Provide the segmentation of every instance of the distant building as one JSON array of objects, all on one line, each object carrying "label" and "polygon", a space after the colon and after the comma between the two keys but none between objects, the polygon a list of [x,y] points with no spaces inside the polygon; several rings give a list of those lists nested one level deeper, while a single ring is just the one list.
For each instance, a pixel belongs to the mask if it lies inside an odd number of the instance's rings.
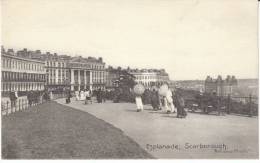
[{"label": "distant building", "polygon": [[214,79],[209,76],[208,75],[205,81],[205,91],[206,93],[210,93],[217,92],[215,93],[219,96],[225,96],[232,95],[234,94],[234,90],[236,89],[238,84],[237,79],[233,75],[232,78],[229,74],[226,78],[227,79],[222,79],[222,78],[220,75],[216,78],[218,79]]},{"label": "distant building", "polygon": [[158,86],[163,84],[164,83],[169,83],[169,77],[168,73],[166,73],[164,69],[140,69],[142,70],[136,69],[129,69],[128,72],[133,75],[135,76],[135,81],[136,83],[140,83],[144,85],[146,87],[150,87],[154,85]]},{"label": "distant building", "polygon": [[15,53],[13,49],[9,49],[6,51],[2,46],[1,51],[1,71],[2,75],[1,82],[1,87],[2,95],[6,95],[11,91],[16,91],[20,93],[25,92],[30,90],[37,91],[43,91],[46,78],[45,79],[46,74],[44,64],[44,62],[38,59],[32,58],[28,56],[22,56],[16,53]]},{"label": "distant building", "polygon": [[204,92],[204,80],[179,80],[181,81],[176,81],[174,82],[176,87],[179,88],[187,90],[192,90],[197,91]]}]

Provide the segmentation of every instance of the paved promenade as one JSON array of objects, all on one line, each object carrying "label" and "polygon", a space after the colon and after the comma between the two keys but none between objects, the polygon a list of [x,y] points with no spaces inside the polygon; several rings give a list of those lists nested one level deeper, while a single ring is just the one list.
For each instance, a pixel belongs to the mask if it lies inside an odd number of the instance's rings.
[{"label": "paved promenade", "polygon": [[142,112],[136,112],[135,104],[127,103],[113,103],[109,102],[101,104],[96,103],[84,106],[83,101],[75,101],[73,98],[71,104],[65,104],[65,99],[59,99],[58,102],[60,103],[91,114],[105,121],[122,130],[125,134],[133,139],[144,149],[157,158],[238,158],[258,158],[258,117],[251,118],[247,117],[232,115],[221,116],[209,115],[205,115],[193,113],[188,114],[187,119],[180,119],[176,118],[176,114],[170,115],[165,114],[163,111],[153,111],[150,106],[145,106],[145,110]]}]

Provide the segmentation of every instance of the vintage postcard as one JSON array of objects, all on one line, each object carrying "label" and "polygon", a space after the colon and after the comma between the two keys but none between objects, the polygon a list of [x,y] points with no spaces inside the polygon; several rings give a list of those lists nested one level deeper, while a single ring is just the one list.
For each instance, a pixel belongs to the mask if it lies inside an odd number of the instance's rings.
[{"label": "vintage postcard", "polygon": [[12,159],[146,159],[259,159],[258,80],[258,0],[253,0],[1,0],[1,110],[1,159]]}]

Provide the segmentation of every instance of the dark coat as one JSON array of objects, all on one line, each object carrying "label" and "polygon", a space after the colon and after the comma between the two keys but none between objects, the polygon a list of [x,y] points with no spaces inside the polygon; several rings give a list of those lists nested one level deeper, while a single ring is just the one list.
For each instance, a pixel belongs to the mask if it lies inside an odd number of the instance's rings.
[{"label": "dark coat", "polygon": [[15,96],[15,92],[11,92],[10,95],[10,100],[13,101],[17,100],[17,97]]},{"label": "dark coat", "polygon": [[151,104],[154,109],[157,108],[159,108],[159,97],[158,92],[154,91],[151,93]]},{"label": "dark coat", "polygon": [[177,109],[177,116],[186,116],[187,114],[185,110],[184,111],[185,103],[185,102],[183,98],[179,93],[175,92],[173,95],[173,103]]}]

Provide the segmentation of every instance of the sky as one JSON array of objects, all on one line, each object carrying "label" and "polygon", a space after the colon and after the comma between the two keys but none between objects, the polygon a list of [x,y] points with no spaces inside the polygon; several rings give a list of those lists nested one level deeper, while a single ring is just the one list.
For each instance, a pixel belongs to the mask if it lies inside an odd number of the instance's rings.
[{"label": "sky", "polygon": [[257,0],[1,0],[2,12],[2,43],[5,48],[11,48],[18,50],[25,48],[32,50],[40,50],[44,52],[48,51],[54,53],[72,55],[102,57],[107,65],[136,68],[155,68],[159,69],[164,68],[169,74],[171,80],[186,80],[205,79],[208,74],[214,77],[221,74],[224,78],[227,74],[234,75],[238,78],[258,78],[258,58],[257,35]]}]

